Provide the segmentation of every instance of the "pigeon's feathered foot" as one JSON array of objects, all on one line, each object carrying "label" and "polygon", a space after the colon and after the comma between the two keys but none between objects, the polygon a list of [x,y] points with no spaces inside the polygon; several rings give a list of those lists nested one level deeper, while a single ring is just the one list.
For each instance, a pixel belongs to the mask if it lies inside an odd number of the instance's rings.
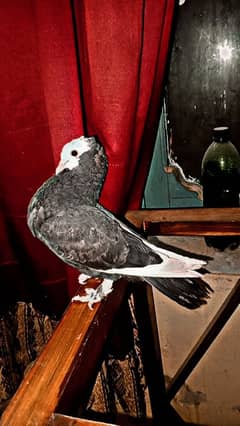
[{"label": "pigeon's feathered foot", "polygon": [[83,273],[81,273],[78,278],[78,281],[80,285],[86,285],[88,280],[92,277]]},{"label": "pigeon's feathered foot", "polygon": [[112,292],[113,288],[112,286],[113,284],[113,280],[109,279],[104,279],[101,284],[97,287],[97,289],[90,288],[86,288],[85,291],[86,294],[83,296],[78,295],[73,297],[72,300],[73,301],[88,302],[88,307],[93,310],[93,305],[103,300],[108,294]]}]

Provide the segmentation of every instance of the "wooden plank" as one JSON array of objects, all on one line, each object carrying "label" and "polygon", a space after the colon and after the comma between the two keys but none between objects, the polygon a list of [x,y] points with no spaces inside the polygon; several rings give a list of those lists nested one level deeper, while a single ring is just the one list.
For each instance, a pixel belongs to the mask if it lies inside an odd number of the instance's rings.
[{"label": "wooden plank", "polygon": [[95,421],[77,418],[63,415],[59,414],[53,414],[48,424],[48,426],[117,426],[117,425],[106,423]]},{"label": "wooden plank", "polygon": [[182,209],[152,209],[130,210],[126,212],[125,217],[131,224],[138,228],[141,228],[144,221],[151,222],[173,222],[198,221],[204,222],[208,221],[213,222],[228,222],[233,221],[240,222],[240,208],[184,208]]},{"label": "wooden plank", "polygon": [[[58,413],[54,413],[51,418],[47,426],[117,426],[121,425],[122,426],[155,426],[156,422],[149,418],[145,419],[143,424],[143,420],[136,417],[129,416],[125,414],[118,414],[116,419],[117,423],[106,423],[102,421],[90,420],[63,415]],[[169,422],[168,424],[175,425],[180,423]]]},{"label": "wooden plank", "polygon": [[193,222],[189,221],[179,222],[155,222],[143,221],[143,228],[144,232],[148,235],[163,235],[186,236],[233,236],[240,235],[240,221],[235,221],[221,222],[221,227],[219,222],[215,222],[205,221],[207,222],[199,221]]},{"label": "wooden plank", "polygon": [[[104,344],[116,313],[123,300],[127,286],[127,281],[121,280],[116,284],[113,292],[102,302],[94,306],[93,310],[88,309],[87,304],[79,302],[71,302],[63,317],[48,343],[22,382],[18,390],[3,414],[1,421],[1,426],[40,426],[48,424],[49,419],[59,405],[66,410],[70,408],[78,392],[84,392],[95,371]],[[63,412],[68,414],[68,410]]]}]

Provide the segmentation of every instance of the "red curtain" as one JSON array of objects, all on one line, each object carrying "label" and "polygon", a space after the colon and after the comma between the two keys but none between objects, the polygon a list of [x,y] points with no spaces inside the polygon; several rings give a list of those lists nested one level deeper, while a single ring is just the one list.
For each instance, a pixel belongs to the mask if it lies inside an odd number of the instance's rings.
[{"label": "red curtain", "polygon": [[21,0],[2,0],[0,14],[0,41],[1,51],[0,73],[1,97],[0,120],[1,141],[0,164],[1,208],[4,217],[2,222],[1,269],[5,271],[2,287],[12,288],[13,280],[20,280],[20,272],[12,274],[13,263],[18,265],[24,276],[23,283],[28,278],[28,293],[46,296],[56,311],[60,311],[76,289],[76,274],[39,242],[32,237],[26,225],[26,210],[30,199],[35,191],[54,171],[63,143],[81,135],[97,135],[105,147],[109,160],[109,169],[101,198],[102,205],[117,213],[122,213],[128,208],[139,208],[155,139],[159,116],[160,102],[175,3],[175,0],[77,0]]}]

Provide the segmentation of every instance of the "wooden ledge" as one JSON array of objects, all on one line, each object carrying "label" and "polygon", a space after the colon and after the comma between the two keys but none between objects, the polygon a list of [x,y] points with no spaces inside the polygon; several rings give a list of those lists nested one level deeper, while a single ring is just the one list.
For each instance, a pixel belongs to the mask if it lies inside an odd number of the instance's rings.
[{"label": "wooden ledge", "polygon": [[137,228],[142,228],[147,227],[147,232],[150,232],[149,224],[153,225],[157,231],[157,224],[162,227],[162,232],[166,235],[164,231],[164,222],[166,228],[174,227],[171,234],[177,235],[177,227],[173,223],[178,223],[181,228],[181,233],[185,229],[193,229],[194,234],[178,234],[179,235],[197,235],[195,231],[199,228],[200,235],[204,235],[206,231],[208,236],[210,231],[218,233],[213,235],[221,235],[219,226],[221,223],[221,227],[225,233],[224,235],[239,235],[240,223],[240,207],[228,208],[214,208],[194,207],[196,208],[172,209],[152,209],[128,210],[125,215],[126,219]]},{"label": "wooden ledge", "polygon": [[46,426],[54,412],[60,407],[66,413],[76,401],[72,401],[70,395],[78,395],[80,404],[82,398],[86,397],[86,390],[97,371],[99,359],[105,342],[114,319],[124,298],[128,284],[125,280],[120,280],[115,285],[114,291],[102,302],[94,306],[93,310],[89,309],[86,303],[72,302],[69,306],[51,338],[33,366],[26,375],[15,395],[4,412],[0,422],[1,426]]},{"label": "wooden ledge", "polygon": [[118,426],[116,425],[107,423],[99,422],[88,420],[77,418],[62,415],[58,414],[54,414],[50,420],[48,426]]},{"label": "wooden ledge", "polygon": [[234,222],[226,221],[219,222],[213,221],[193,221],[160,222],[156,222],[144,221],[142,226],[144,231],[147,235],[161,235],[188,236],[233,236],[240,235],[240,221],[232,221]]}]

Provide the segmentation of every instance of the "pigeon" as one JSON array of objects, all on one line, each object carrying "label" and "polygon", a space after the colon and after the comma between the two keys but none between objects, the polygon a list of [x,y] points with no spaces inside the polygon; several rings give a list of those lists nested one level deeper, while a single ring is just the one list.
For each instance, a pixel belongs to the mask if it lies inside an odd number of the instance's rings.
[{"label": "pigeon", "polygon": [[114,282],[121,278],[125,278],[135,283],[143,281],[148,283],[179,304],[190,309],[195,309],[206,303],[212,289],[202,278],[206,261],[192,256],[179,254],[174,248],[170,250],[152,243],[145,238],[124,221],[120,219],[100,204],[99,199],[108,168],[108,160],[104,149],[96,137],[86,137],[82,136],[65,144],[62,149],[60,161],[56,169],[56,173],[44,182],[33,196],[29,203],[27,213],[27,223],[33,235],[41,241],[63,261],[80,271],[79,284],[86,284],[90,277],[101,278],[101,284],[95,289],[87,287],[84,296],[75,296],[75,300],[88,303],[90,308],[105,297],[112,291]]}]

